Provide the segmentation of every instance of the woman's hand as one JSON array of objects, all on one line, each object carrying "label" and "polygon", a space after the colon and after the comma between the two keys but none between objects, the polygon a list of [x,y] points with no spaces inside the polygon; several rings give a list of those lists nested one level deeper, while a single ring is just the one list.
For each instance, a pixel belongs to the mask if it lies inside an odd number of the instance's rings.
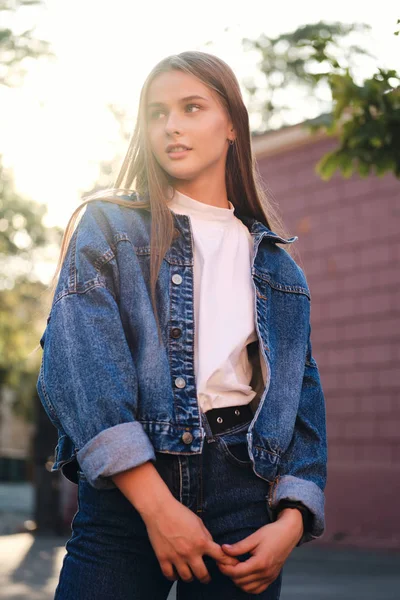
[{"label": "woman's hand", "polygon": [[267,524],[248,537],[230,546],[224,543],[221,548],[232,557],[241,555],[249,552],[253,555],[248,560],[240,562],[235,566],[216,561],[220,571],[231,578],[235,584],[246,592],[252,594],[258,594],[264,591],[278,576],[287,558],[300,539],[303,533],[302,517],[300,511],[296,509],[287,508],[280,512],[277,521]]},{"label": "woman's hand", "polygon": [[173,581],[179,578],[186,582],[192,581],[194,576],[203,583],[209,583],[211,578],[203,560],[202,556],[207,555],[215,559],[220,564],[233,565],[238,563],[238,560],[225,554],[220,545],[214,542],[211,535],[199,517],[173,497],[172,497],[160,508],[155,513],[147,514],[144,518],[149,538],[158,560],[162,571],[166,578]]},{"label": "woman's hand", "polygon": [[192,581],[194,574],[202,583],[208,583],[211,579],[202,557],[208,554],[221,564],[238,564],[238,560],[225,554],[219,545],[214,542],[211,535],[199,517],[175,498],[151,461],[143,464],[111,476],[115,484],[139,512],[146,526],[150,541],[160,564],[163,574],[170,580],[174,580],[180,577],[185,581]]}]

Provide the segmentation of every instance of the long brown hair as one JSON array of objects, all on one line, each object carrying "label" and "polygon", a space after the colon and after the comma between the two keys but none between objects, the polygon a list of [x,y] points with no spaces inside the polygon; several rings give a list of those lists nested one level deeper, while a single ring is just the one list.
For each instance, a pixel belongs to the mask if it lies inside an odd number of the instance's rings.
[{"label": "long brown hair", "polygon": [[[230,118],[236,133],[235,143],[230,147],[227,154],[225,179],[228,197],[240,215],[253,217],[283,237],[289,237],[273,202],[269,200],[263,188],[257,165],[252,153],[248,113],[244,104],[238,81],[232,70],[223,60],[211,54],[198,51],[187,51],[176,55],[169,56],[159,62],[148,75],[141,90],[137,121],[123,162],[113,187],[87,196],[72,214],[63,236],[57,267],[49,288],[54,293],[58,278],[80,210],[89,202],[99,200],[112,202],[131,209],[146,208],[151,212],[150,267],[150,281],[151,299],[159,334],[160,330],[155,297],[156,282],[163,259],[173,240],[174,230],[174,219],[165,201],[171,184],[169,176],[156,161],[148,142],[146,120],[146,106],[149,86],[157,75],[173,70],[179,70],[194,76],[215,92]],[[123,200],[119,195],[136,193],[135,201]]]}]

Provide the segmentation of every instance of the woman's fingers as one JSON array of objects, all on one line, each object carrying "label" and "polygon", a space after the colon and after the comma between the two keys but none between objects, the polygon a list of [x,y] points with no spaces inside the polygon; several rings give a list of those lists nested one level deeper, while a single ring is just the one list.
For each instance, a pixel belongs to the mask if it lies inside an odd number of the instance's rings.
[{"label": "woman's fingers", "polygon": [[175,565],[175,567],[181,579],[186,582],[190,582],[194,580],[193,574],[190,568],[187,564],[183,563],[180,563]]},{"label": "woman's fingers", "polygon": [[172,563],[167,561],[164,561],[159,563],[163,574],[168,580],[172,581],[176,581],[179,577],[177,571]]},{"label": "woman's fingers", "polygon": [[256,556],[251,556],[248,560],[240,562],[239,564],[231,566],[232,565],[218,563],[218,566],[223,573],[236,580],[249,576],[250,578],[254,573],[260,575],[260,568],[259,561]]},{"label": "woman's fingers", "polygon": [[235,584],[241,586],[250,584],[259,581],[263,580],[267,581],[267,580],[271,581],[271,577],[270,579],[265,573],[259,574],[261,573],[255,573],[253,574],[246,576],[248,577],[236,578],[232,578],[235,583]]},{"label": "woman's fingers", "polygon": [[269,586],[271,582],[269,580],[265,579],[266,580],[259,580],[256,582],[242,586],[240,586],[241,589],[247,593],[258,594],[262,593]]},{"label": "woman's fingers", "polygon": [[202,558],[201,557],[194,560],[189,564],[184,563],[182,562],[174,564],[170,562],[164,562],[160,564],[163,574],[168,580],[173,581],[180,579],[186,582],[191,582],[195,577],[203,583],[208,583],[212,580]]},{"label": "woman's fingers", "polygon": [[255,581],[259,581],[261,579],[265,579],[266,577],[265,573],[262,574],[254,572],[246,576],[236,577],[232,577],[232,578],[237,585],[243,585],[251,583]]},{"label": "woman's fingers", "polygon": [[234,565],[240,562],[234,557],[230,557],[224,553],[220,545],[215,542],[210,540],[205,549],[204,554],[208,555],[218,562],[225,564]]},{"label": "woman's fingers", "polygon": [[190,568],[196,578],[202,583],[208,583],[211,581],[211,577],[203,560],[200,556],[194,560],[190,562]]}]

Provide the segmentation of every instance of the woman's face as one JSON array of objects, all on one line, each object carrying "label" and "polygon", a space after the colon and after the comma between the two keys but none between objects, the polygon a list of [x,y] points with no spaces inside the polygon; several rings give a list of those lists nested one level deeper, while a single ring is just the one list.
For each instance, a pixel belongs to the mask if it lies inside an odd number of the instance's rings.
[{"label": "woman's face", "polygon": [[[160,166],[168,173],[173,180],[193,180],[205,174],[209,176],[225,176],[226,155],[229,147],[228,138],[234,139],[233,126],[225,110],[217,99],[216,93],[195,77],[177,70],[173,70],[156,76],[149,86],[146,111],[149,143],[153,153]],[[189,150],[174,152],[168,145],[184,144]]]}]

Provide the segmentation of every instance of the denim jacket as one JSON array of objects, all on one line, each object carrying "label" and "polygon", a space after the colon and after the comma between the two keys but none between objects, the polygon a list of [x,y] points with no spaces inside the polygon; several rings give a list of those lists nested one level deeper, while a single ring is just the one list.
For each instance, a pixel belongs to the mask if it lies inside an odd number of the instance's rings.
[{"label": "denim jacket", "polygon": [[[115,488],[111,475],[156,459],[155,452],[190,455],[201,453],[206,439],[197,398],[194,365],[193,240],[189,216],[172,213],[175,225],[174,239],[163,260],[157,282],[156,299],[162,334],[162,344],[158,344],[156,323],[150,297],[150,240],[151,212],[144,208],[128,208],[102,200],[89,203],[72,237],[61,269],[46,328],[40,341],[43,354],[37,385],[38,394],[49,418],[59,432],[52,471],[61,470],[70,481],[77,482],[77,469],[81,470],[89,483],[97,489]],[[299,238],[282,238],[255,219],[241,215],[235,208],[235,215],[248,227],[254,242],[251,276],[254,284],[257,344],[267,375],[265,383],[254,381],[261,391],[252,402],[254,415],[247,434],[249,455],[254,473],[270,483],[266,506],[271,518],[276,519],[276,508],[282,499],[301,501],[313,514],[311,530],[304,534],[298,545],[322,535],[325,527],[324,514],[327,450],[324,396],[316,360],[311,356],[310,293],[304,272],[287,252],[275,243],[288,244]],[[123,197],[135,201],[136,195]]]}]

